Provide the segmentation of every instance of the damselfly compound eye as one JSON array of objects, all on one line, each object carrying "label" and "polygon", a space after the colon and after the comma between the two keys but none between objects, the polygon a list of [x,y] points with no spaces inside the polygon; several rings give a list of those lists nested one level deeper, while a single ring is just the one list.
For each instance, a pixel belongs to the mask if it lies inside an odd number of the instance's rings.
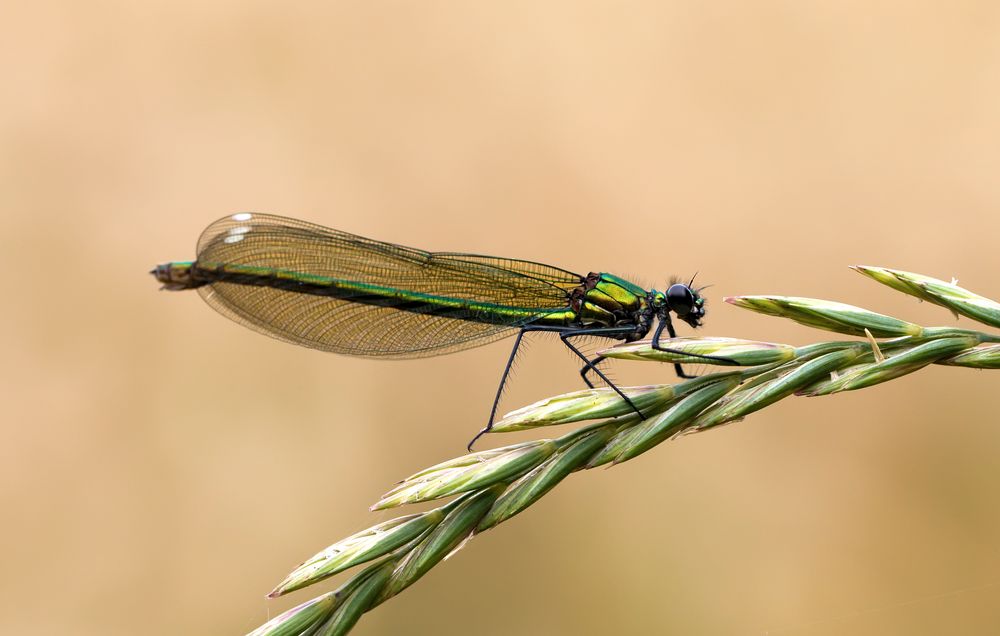
[{"label": "damselfly compound eye", "polygon": [[670,309],[680,317],[684,316],[691,312],[695,304],[695,297],[692,291],[687,285],[680,283],[676,283],[669,288],[666,293],[667,298]]}]

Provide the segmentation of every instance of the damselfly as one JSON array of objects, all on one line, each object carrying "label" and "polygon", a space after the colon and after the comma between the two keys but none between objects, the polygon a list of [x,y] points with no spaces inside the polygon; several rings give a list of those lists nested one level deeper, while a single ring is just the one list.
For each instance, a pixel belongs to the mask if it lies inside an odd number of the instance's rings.
[{"label": "damselfly", "polygon": [[[705,314],[704,301],[691,283],[674,283],[664,292],[646,289],[609,273],[578,274],[536,262],[463,253],[430,252],[377,241],[293,219],[271,215],[242,213],[226,217],[210,225],[199,238],[196,261],[161,264],[151,272],[168,290],[198,289],[208,304],[227,317],[274,338],[312,348],[349,355],[400,358],[431,356],[474,347],[516,334],[486,426],[470,443],[492,428],[502,391],[525,333],[553,331],[584,364],[579,373],[589,387],[594,388],[588,374],[593,373],[635,408],[626,395],[598,368],[603,356],[589,358],[570,340],[584,335],[628,341],[640,340],[654,327],[652,347],[671,352],[659,344],[663,331],[676,338],[670,314],[696,328]],[[732,363],[725,358],[683,353],[687,356]],[[679,364],[674,364],[679,376],[689,377]]]}]

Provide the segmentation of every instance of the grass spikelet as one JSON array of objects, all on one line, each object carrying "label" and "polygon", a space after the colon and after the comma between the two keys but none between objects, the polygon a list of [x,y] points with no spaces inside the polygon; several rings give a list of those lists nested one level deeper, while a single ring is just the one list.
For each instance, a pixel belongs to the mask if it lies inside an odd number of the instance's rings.
[{"label": "grass spikelet", "polygon": [[788,318],[803,325],[852,336],[865,336],[866,328],[876,337],[921,336],[922,329],[919,325],[843,303],[807,298],[779,296],[737,296],[724,299],[729,303],[764,314]]},{"label": "grass spikelet", "polygon": [[897,290],[938,305],[987,325],[1000,328],[1000,303],[981,296],[958,286],[957,281],[947,282],[923,275],[893,269],[865,266],[855,266],[851,268]]}]

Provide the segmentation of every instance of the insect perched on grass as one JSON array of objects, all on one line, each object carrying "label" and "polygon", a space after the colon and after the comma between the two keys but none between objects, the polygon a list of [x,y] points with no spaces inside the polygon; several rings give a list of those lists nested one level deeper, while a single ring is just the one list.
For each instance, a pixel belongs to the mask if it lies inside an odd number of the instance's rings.
[{"label": "insect perched on grass", "polygon": [[[668,352],[659,342],[664,329],[675,338],[670,313],[696,328],[705,314],[704,301],[690,284],[675,283],[664,292],[646,289],[609,273],[591,273],[585,276],[535,262],[462,253],[429,252],[368,239],[302,221],[272,215],[241,213],[211,223],[198,240],[196,261],[159,264],[151,273],[169,290],[198,289],[205,300],[220,313],[255,330],[278,339],[308,347],[347,355],[405,358],[431,356],[470,348],[516,334],[486,426],[469,445],[492,427],[502,391],[524,334],[531,332],[554,332],[584,364],[579,372],[588,386],[594,387],[587,375],[592,372],[636,408],[597,366],[604,357],[587,358],[570,340],[584,335],[628,341],[642,339],[656,323],[652,347]],[[689,353],[685,356],[732,362],[723,358]],[[679,376],[689,377],[679,364],[674,365]]]}]

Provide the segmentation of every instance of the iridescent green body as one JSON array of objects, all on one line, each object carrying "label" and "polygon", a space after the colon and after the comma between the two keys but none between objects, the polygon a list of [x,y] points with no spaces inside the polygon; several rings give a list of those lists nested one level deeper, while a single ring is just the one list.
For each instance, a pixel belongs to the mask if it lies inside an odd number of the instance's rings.
[{"label": "iridescent green body", "polygon": [[297,293],[349,300],[354,303],[391,307],[399,311],[500,325],[528,324],[565,327],[574,326],[599,326],[610,327],[633,323],[635,316],[647,310],[649,292],[637,285],[615,275],[606,273],[592,273],[580,279],[578,286],[567,290],[565,306],[557,308],[519,307],[412,291],[393,287],[267,267],[194,261],[168,263],[162,277],[168,281],[166,287],[173,290],[195,288],[218,282],[278,289]]},{"label": "iridescent green body", "polygon": [[658,297],[662,299],[661,292],[649,292],[637,285],[615,275],[606,273],[591,273],[583,282],[581,302],[573,308],[575,322],[587,325],[598,324],[611,327],[633,320],[647,311],[651,293],[654,300]]}]

